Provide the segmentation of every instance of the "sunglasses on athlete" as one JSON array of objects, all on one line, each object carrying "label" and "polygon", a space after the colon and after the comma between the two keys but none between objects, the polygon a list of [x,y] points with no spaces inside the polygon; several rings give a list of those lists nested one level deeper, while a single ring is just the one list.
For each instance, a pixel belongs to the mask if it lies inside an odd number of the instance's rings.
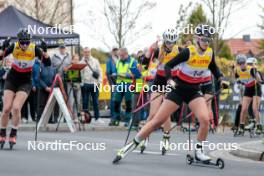
[{"label": "sunglasses on athlete", "polygon": [[176,44],[176,42],[165,41],[165,45],[169,45]]},{"label": "sunglasses on athlete", "polygon": [[21,40],[19,41],[20,45],[29,45],[30,43],[30,41],[28,40]]},{"label": "sunglasses on athlete", "polygon": [[212,39],[207,37],[200,37],[201,42],[205,43],[209,43],[208,44],[212,42]]},{"label": "sunglasses on athlete", "polygon": [[239,62],[236,64],[240,65],[244,65],[246,63],[244,62]]}]

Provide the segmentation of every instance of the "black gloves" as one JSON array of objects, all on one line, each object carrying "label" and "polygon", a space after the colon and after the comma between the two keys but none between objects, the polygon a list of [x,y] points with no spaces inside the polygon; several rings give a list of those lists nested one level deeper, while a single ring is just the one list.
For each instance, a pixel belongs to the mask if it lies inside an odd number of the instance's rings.
[{"label": "black gloves", "polygon": [[47,45],[45,41],[43,40],[45,39],[41,39],[41,47],[44,52],[47,52]]},{"label": "black gloves", "polygon": [[4,50],[10,46],[10,44],[11,38],[9,37],[3,42],[2,49],[3,50]]}]

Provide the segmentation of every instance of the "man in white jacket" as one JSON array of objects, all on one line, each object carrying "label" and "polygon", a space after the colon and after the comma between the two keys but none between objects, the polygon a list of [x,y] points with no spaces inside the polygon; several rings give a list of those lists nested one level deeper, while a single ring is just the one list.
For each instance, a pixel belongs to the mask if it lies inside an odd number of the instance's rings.
[{"label": "man in white jacket", "polygon": [[81,59],[81,63],[84,63],[88,65],[81,71],[82,79],[82,87],[81,85],[82,96],[83,104],[82,102],[83,111],[88,112],[89,110],[89,102],[90,94],[92,97],[93,106],[95,122],[102,123],[104,122],[98,118],[100,117],[99,113],[99,92],[98,87],[99,89],[101,82],[102,84],[102,72],[99,61],[95,58],[91,56],[91,52],[90,48],[86,47],[85,47],[83,51],[83,58]]}]

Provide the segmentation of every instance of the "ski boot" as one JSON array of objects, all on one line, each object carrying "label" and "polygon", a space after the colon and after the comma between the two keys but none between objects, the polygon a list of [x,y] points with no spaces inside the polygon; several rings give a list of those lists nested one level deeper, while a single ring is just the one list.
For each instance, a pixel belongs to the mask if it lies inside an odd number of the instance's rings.
[{"label": "ski boot", "polygon": [[9,140],[10,150],[12,150],[14,145],[16,144],[16,136],[12,136],[12,138],[10,135]]},{"label": "ski boot", "polygon": [[128,154],[128,153],[133,151],[138,145],[138,143],[134,140],[132,141],[127,144],[117,152],[117,154],[114,160],[113,159],[113,164],[116,164]]},{"label": "ski boot", "polygon": [[246,126],[245,125],[245,130],[250,131],[254,130],[255,126],[255,121],[253,120],[251,120],[249,124]]},{"label": "ski boot", "polygon": [[162,155],[165,155],[168,150],[169,150],[170,142],[169,141],[170,137],[169,133],[165,132],[164,131],[162,143],[163,144],[162,151]]}]

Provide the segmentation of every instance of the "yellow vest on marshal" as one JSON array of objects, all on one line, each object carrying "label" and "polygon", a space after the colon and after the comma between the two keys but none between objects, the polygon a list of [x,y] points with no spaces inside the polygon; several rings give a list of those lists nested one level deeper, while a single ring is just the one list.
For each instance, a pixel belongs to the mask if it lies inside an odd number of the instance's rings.
[{"label": "yellow vest on marshal", "polygon": [[127,61],[124,65],[119,59],[116,64],[117,71],[117,75],[124,75],[122,76],[118,76],[116,82],[119,83],[123,82],[126,83],[132,83],[133,81],[133,80],[128,78],[124,78],[127,73],[131,73],[130,69],[132,66],[135,59],[131,57],[130,58],[130,63],[127,63]]}]

